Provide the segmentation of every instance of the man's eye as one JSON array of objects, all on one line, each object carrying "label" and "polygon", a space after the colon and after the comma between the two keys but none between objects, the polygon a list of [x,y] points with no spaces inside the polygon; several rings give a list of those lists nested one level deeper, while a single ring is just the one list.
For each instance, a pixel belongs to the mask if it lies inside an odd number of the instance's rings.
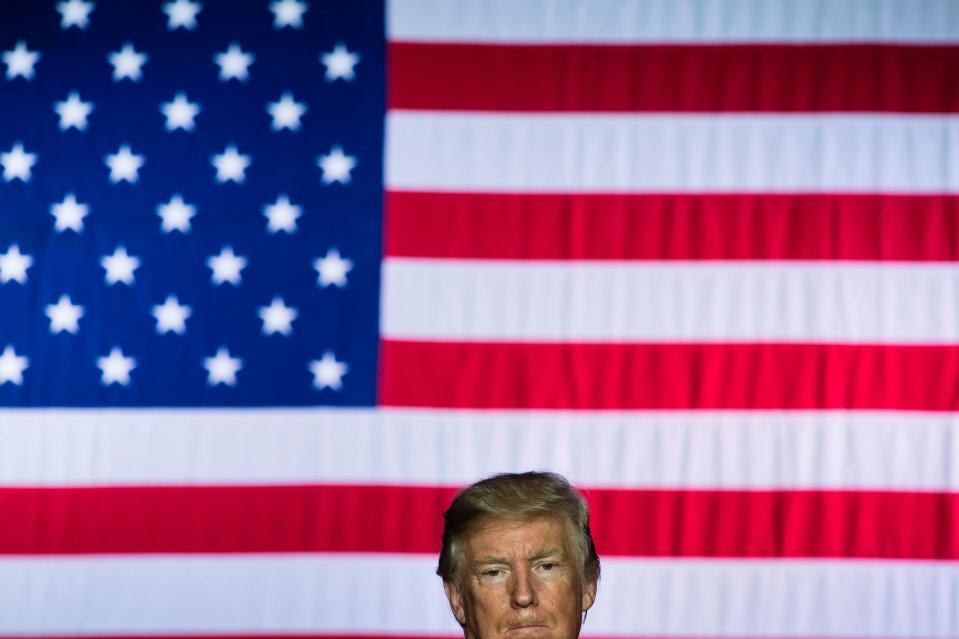
[{"label": "man's eye", "polygon": [[558,567],[558,563],[556,562],[544,562],[544,563],[540,565],[543,570],[548,571],[552,570]]},{"label": "man's eye", "polygon": [[498,569],[487,569],[480,573],[484,576],[493,577],[497,577],[501,575],[502,571]]}]

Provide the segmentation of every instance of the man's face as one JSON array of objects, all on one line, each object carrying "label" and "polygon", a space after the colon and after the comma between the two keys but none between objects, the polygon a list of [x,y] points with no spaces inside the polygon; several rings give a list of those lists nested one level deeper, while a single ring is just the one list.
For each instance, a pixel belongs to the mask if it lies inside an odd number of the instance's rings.
[{"label": "man's face", "polygon": [[589,609],[595,597],[596,584],[582,584],[567,526],[560,519],[540,518],[529,521],[496,521],[488,523],[463,544],[461,572],[461,589],[450,583],[444,584],[454,615],[464,628],[467,639],[574,639],[578,636],[583,612]]}]

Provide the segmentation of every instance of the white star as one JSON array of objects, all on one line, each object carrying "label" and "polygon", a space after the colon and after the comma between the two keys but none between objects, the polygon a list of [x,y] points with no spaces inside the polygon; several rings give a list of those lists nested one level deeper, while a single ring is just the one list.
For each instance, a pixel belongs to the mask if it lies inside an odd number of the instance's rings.
[{"label": "white star", "polygon": [[303,23],[303,15],[308,9],[308,4],[297,0],[278,0],[270,3],[270,9],[274,14],[274,26],[277,30],[287,26],[297,29],[301,28]]},{"label": "white star", "polygon": [[93,109],[93,103],[82,101],[78,93],[74,91],[70,93],[65,101],[56,102],[54,106],[54,110],[58,115],[60,119],[59,126],[59,130],[65,130],[73,127],[81,131],[87,128],[87,118]]},{"label": "white star", "polygon": [[352,269],[353,265],[352,261],[348,259],[342,258],[336,248],[330,248],[324,258],[316,258],[313,263],[313,267],[318,273],[318,285],[325,288],[331,285],[335,285],[340,288],[344,288],[347,284],[347,273]]},{"label": "white star", "polygon": [[174,0],[176,1],[166,2],[163,6],[163,11],[168,15],[168,30],[174,30],[181,27],[188,30],[192,30],[196,28],[197,24],[196,16],[202,9],[202,4],[198,2],[192,2],[189,0]]},{"label": "white star", "polygon": [[246,81],[249,77],[248,67],[255,61],[255,54],[244,52],[236,42],[230,44],[226,52],[214,54],[215,63],[220,67],[219,79],[222,81],[227,81],[231,79],[236,79],[242,81]]},{"label": "white star", "polygon": [[284,231],[288,233],[294,233],[296,230],[296,219],[302,215],[301,206],[291,204],[288,198],[285,194],[278,195],[277,202],[263,206],[263,213],[268,219],[267,231],[274,234],[280,231]]},{"label": "white star", "polygon": [[5,254],[0,254],[0,285],[13,280],[21,284],[26,283],[27,277],[26,270],[33,265],[33,260],[32,256],[20,253],[17,243],[10,246]]},{"label": "white star", "polygon": [[156,329],[157,334],[164,334],[168,332],[173,332],[179,335],[184,334],[186,330],[185,321],[192,315],[192,311],[189,306],[179,304],[176,297],[172,295],[168,295],[163,305],[154,305],[151,311],[157,322]]},{"label": "white star", "polygon": [[203,359],[203,366],[208,370],[208,385],[213,386],[220,384],[224,384],[228,386],[233,386],[237,384],[236,376],[238,371],[243,367],[241,359],[231,357],[228,350],[221,346],[214,357],[207,357]]},{"label": "white star", "polygon": [[318,390],[328,387],[336,391],[342,389],[342,377],[349,372],[349,366],[343,362],[337,361],[333,353],[327,350],[320,360],[313,360],[309,362],[308,368],[314,376],[313,386]]},{"label": "white star", "polygon": [[170,202],[163,204],[157,206],[157,214],[162,218],[161,229],[164,233],[169,233],[173,231],[179,231],[183,233],[187,233],[191,230],[190,219],[196,215],[196,208],[192,205],[186,204],[179,194],[174,194],[171,198]]},{"label": "white star", "polygon": [[121,246],[116,248],[112,255],[102,257],[100,261],[101,266],[106,270],[105,279],[106,283],[111,286],[117,282],[121,282],[129,286],[133,284],[135,279],[134,274],[134,270],[139,267],[140,263],[139,258],[128,255],[125,248]]},{"label": "white star", "polygon": [[278,333],[288,337],[292,332],[292,328],[291,324],[298,316],[298,311],[294,308],[286,306],[281,297],[274,297],[270,305],[258,308],[258,314],[263,323],[262,332],[266,335]]},{"label": "white star", "polygon": [[138,180],[138,171],[144,165],[145,160],[142,155],[133,154],[129,145],[123,145],[118,149],[117,153],[105,156],[104,163],[110,167],[110,179],[111,183],[115,184],[125,180],[130,183],[136,183]]},{"label": "white star", "polygon": [[30,182],[32,166],[37,162],[37,155],[33,153],[26,153],[21,143],[17,142],[12,148],[11,151],[0,154],[0,163],[4,167],[3,176],[4,180],[9,182],[15,179],[19,179],[24,182]]},{"label": "white star", "polygon": [[42,55],[36,51],[29,51],[24,41],[18,41],[14,49],[4,52],[2,57],[4,62],[7,66],[6,77],[9,81],[18,76],[31,80],[34,75],[34,66]]},{"label": "white star", "polygon": [[178,92],[172,101],[161,104],[160,110],[166,118],[166,130],[171,131],[181,128],[186,131],[192,131],[195,125],[194,119],[201,110],[200,104],[190,102],[184,93]]},{"label": "white star", "polygon": [[67,193],[62,202],[51,205],[51,213],[55,218],[55,229],[58,233],[69,229],[79,233],[83,228],[83,218],[87,216],[89,211],[88,205],[79,203],[76,199],[74,193]]},{"label": "white star", "polygon": [[360,60],[360,55],[349,51],[343,43],[337,43],[332,51],[327,53],[323,53],[320,57],[322,63],[326,68],[325,77],[327,81],[333,81],[337,79],[343,79],[347,81],[351,81],[355,78],[354,67]]},{"label": "white star", "polygon": [[331,184],[334,182],[338,182],[342,184],[348,184],[351,180],[351,170],[356,167],[357,161],[355,156],[349,156],[344,154],[341,146],[337,145],[332,147],[330,153],[317,158],[317,164],[322,172],[322,180],[323,184]]},{"label": "white star", "polygon": [[136,360],[131,357],[124,357],[122,350],[118,347],[114,346],[111,350],[108,356],[97,358],[97,365],[102,371],[101,383],[105,386],[115,383],[125,386],[129,385],[130,381],[130,373],[136,366]]},{"label": "white star", "polygon": [[215,180],[220,184],[230,181],[237,183],[242,183],[245,179],[245,171],[251,163],[252,159],[250,155],[240,154],[235,145],[228,145],[223,153],[211,156],[211,164],[216,168],[217,174]]},{"label": "white star", "polygon": [[76,26],[80,29],[85,29],[89,24],[89,14],[94,8],[94,3],[81,0],[68,0],[57,3],[57,11],[61,13],[61,29],[66,29],[72,26]]},{"label": "white star", "polygon": [[305,104],[296,102],[290,92],[284,92],[278,101],[268,103],[267,110],[273,119],[272,128],[275,132],[285,128],[295,131],[299,130],[301,125],[300,120],[304,113],[308,110]]},{"label": "white star", "polygon": [[241,282],[241,276],[240,271],[247,266],[247,258],[235,255],[231,247],[225,246],[218,255],[208,257],[206,264],[213,272],[211,278],[212,284],[217,286],[225,282],[238,286]]},{"label": "white star", "polygon": [[82,306],[72,304],[69,296],[63,294],[59,299],[56,305],[46,305],[46,314],[50,320],[50,332],[55,334],[64,331],[74,334],[78,333],[78,321],[84,314],[84,310]]},{"label": "white star", "polygon": [[114,67],[113,76],[113,81],[118,81],[127,78],[135,82],[139,81],[142,76],[141,68],[148,60],[148,55],[144,53],[137,53],[130,42],[126,42],[119,52],[115,52],[108,54],[109,63]]},{"label": "white star", "polygon": [[23,356],[18,356],[12,346],[7,345],[0,357],[0,385],[9,382],[16,385],[23,385],[23,372],[29,365],[29,361],[27,357]]}]

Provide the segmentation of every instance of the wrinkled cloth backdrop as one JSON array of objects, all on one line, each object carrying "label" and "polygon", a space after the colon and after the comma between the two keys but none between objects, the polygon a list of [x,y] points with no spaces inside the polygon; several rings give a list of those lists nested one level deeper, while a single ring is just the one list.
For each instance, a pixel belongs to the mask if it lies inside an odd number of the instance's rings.
[{"label": "wrinkled cloth backdrop", "polygon": [[443,509],[456,488],[495,471],[543,468],[563,472],[589,495],[604,575],[584,632],[593,637],[959,637],[959,117],[959,4],[945,0],[280,0],[3,0],[0,11],[0,471],[0,636],[457,636],[434,569]]}]

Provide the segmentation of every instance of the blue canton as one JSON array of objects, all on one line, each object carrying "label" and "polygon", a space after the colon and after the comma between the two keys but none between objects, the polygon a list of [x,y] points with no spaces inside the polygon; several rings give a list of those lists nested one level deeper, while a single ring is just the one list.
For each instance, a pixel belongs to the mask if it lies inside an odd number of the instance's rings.
[{"label": "blue canton", "polygon": [[385,98],[384,8],[381,1],[353,0],[52,1],[3,0],[0,33],[0,406],[163,407],[374,405],[376,385],[382,214],[382,157]]}]

